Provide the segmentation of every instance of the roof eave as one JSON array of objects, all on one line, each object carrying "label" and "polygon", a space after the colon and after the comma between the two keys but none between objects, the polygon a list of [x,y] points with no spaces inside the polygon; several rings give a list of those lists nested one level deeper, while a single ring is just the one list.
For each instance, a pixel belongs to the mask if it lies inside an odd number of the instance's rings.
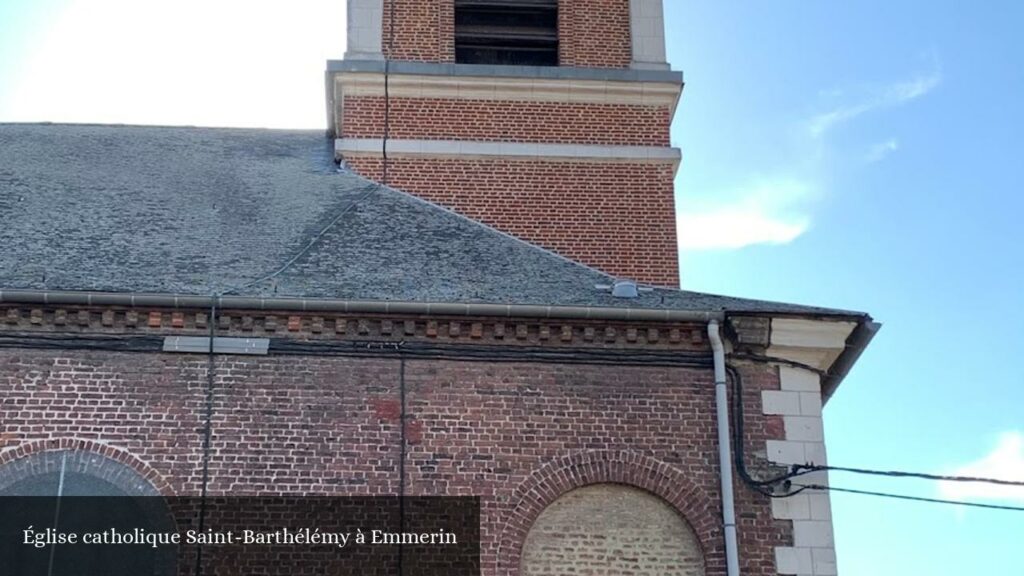
[{"label": "roof eave", "polygon": [[869,317],[861,321],[847,339],[846,347],[843,352],[835,361],[822,379],[822,397],[823,403],[827,402],[836,390],[881,328],[882,324],[874,321]]},{"label": "roof eave", "polygon": [[642,308],[583,306],[556,306],[517,304],[388,301],[318,298],[272,298],[216,295],[119,293],[118,292],[0,289],[0,303],[127,306],[133,307],[206,308],[293,311],[307,311],[458,316],[512,317],[669,322],[724,320],[724,311],[673,310]]}]

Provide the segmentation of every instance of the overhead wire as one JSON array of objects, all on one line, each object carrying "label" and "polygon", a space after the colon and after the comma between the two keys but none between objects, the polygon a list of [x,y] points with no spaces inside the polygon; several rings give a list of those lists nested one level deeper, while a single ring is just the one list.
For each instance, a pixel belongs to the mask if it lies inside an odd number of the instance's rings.
[{"label": "overhead wire", "polygon": [[[743,392],[742,377],[739,371],[731,365],[726,365],[726,371],[733,383],[733,404],[734,456],[737,472],[743,482],[751,489],[765,496],[772,498],[782,498],[791,497],[803,492],[806,488],[799,488],[795,491],[789,491],[785,483],[795,476],[800,475],[792,472],[765,479],[756,479],[747,471],[744,453],[744,423]],[[776,493],[776,489],[781,483],[786,490],[781,493]]]},{"label": "overhead wire", "polygon": [[216,297],[233,294],[239,291],[273,279],[285,272],[307,253],[345,216],[364,201],[380,185],[376,183],[370,183],[363,187],[358,196],[349,202],[333,217],[331,221],[320,230],[314,236],[304,247],[291,257],[282,265],[273,271],[241,285],[230,285],[227,290],[212,295]]},{"label": "overhead wire", "polygon": [[986,483],[996,485],[1024,487],[1024,481],[1007,480],[998,478],[934,474],[917,472],[890,470],[881,470],[836,466],[806,464],[793,466],[800,472],[794,476],[821,471],[831,471],[888,477],[921,479],[950,482]]},{"label": "overhead wire", "polygon": [[384,56],[384,117],[382,145],[382,184],[387,186],[388,182],[388,173],[389,161],[387,147],[390,136],[390,63],[394,53],[395,24],[396,16],[396,5],[399,0],[390,0],[389,7],[389,27],[387,53]]},{"label": "overhead wire", "polygon": [[[407,409],[406,361],[403,356],[399,361],[399,395],[400,409],[399,414],[400,436],[399,479],[399,533],[405,533],[406,464],[408,446],[407,431],[409,415]],[[398,576],[404,575],[404,543],[400,541],[398,553]]]},{"label": "overhead wire", "polygon": [[[705,354],[654,350],[624,352],[581,348],[549,348],[523,345],[514,347],[370,340],[341,342],[272,339],[270,352],[285,355],[375,357],[395,357],[403,359],[445,359],[475,362],[516,362],[599,365],[620,365],[706,368],[711,365],[711,358]],[[981,483],[1003,486],[1024,486],[1024,481],[985,477],[936,474],[896,470],[884,470],[805,463],[791,465],[788,472],[767,478],[757,478],[747,469],[744,450],[745,424],[742,375],[734,366],[729,365],[726,370],[732,382],[734,458],[738,474],[745,484],[758,493],[770,498],[787,498],[808,490],[826,490],[918,501],[996,509],[1018,510],[1018,507],[912,496],[799,482],[799,478],[818,472],[838,472],[894,478],[922,479],[935,481]],[[0,335],[0,348],[16,348],[50,350],[98,350],[120,352],[154,352],[162,349],[163,337],[137,334],[102,335],[50,334],[45,335],[12,333]],[[217,309],[215,305],[210,310],[208,361],[203,436],[203,473],[202,490],[204,497],[208,486],[215,362],[212,346],[216,336]]]},{"label": "overhead wire", "polygon": [[[324,341],[294,341],[287,339],[271,339],[270,350],[274,354],[327,356],[431,358],[486,362],[491,361],[609,365],[663,366],[668,367],[706,367],[711,365],[711,358],[705,354],[655,350],[635,351],[597,350],[573,347],[499,346],[364,340],[340,342]],[[763,488],[781,484],[786,481],[817,472],[838,472],[898,478],[916,478],[935,481],[985,483],[1003,486],[1024,486],[1024,481],[985,477],[948,475],[896,470],[884,470],[805,463],[791,465],[788,472],[765,479],[754,478],[745,465],[743,438],[745,431],[742,378],[734,366],[728,366],[727,371],[733,383],[734,436],[736,465],[741,477],[747,484]],[[156,352],[162,349],[163,337],[140,334],[93,335],[9,333],[0,335],[0,349],[14,348],[48,350],[97,350],[119,352]],[[216,321],[216,307],[211,307],[211,324]]]},{"label": "overhead wire", "polygon": [[798,484],[794,483],[793,486],[798,486],[802,489],[848,493],[902,500],[931,503],[1000,510],[1024,512],[1024,507],[973,502],[923,497],[855,489],[819,484]]},{"label": "overhead wire", "polygon": [[156,352],[162,349],[163,337],[159,336],[131,335],[91,335],[87,337],[73,334],[43,334],[21,333],[8,333],[0,335],[0,349],[7,349],[11,348],[45,350],[96,350],[120,352]]},{"label": "overhead wire", "polygon": [[[941,499],[831,486],[817,483],[794,483],[794,479],[817,472],[834,471],[902,478],[915,478],[942,481],[988,483],[997,485],[1024,486],[1024,482],[993,478],[933,474],[913,472],[876,470],[859,468],[808,464],[795,464],[790,467],[790,472],[765,479],[755,479],[747,471],[743,454],[743,425],[742,376],[733,366],[727,366],[727,371],[734,384],[733,394],[735,443],[735,464],[740,477],[750,488],[763,495],[773,498],[785,498],[794,496],[808,490],[831,491],[914,501],[1001,510],[1024,511],[1024,507]],[[782,489],[783,493],[777,493],[776,489]]]},{"label": "overhead wire", "polygon": [[783,358],[768,356],[759,356],[748,354],[735,352],[730,354],[730,358],[741,360],[746,360],[759,363],[769,364],[781,364],[809,371],[820,376],[826,376],[827,372],[812,366],[802,363]]},{"label": "overhead wire", "polygon": [[276,354],[299,355],[427,358],[452,359],[471,361],[493,361],[582,364],[709,367],[712,359],[706,355],[664,351],[628,352],[579,348],[547,348],[531,346],[509,347],[478,345],[381,341],[318,342],[310,341],[292,341],[285,339],[273,339],[269,350]]},{"label": "overhead wire", "polygon": [[219,296],[233,294],[239,291],[273,279],[285,272],[310,250],[346,215],[365,200],[375,189],[388,184],[388,168],[389,162],[387,147],[390,136],[390,62],[393,50],[395,15],[395,5],[398,0],[390,1],[389,19],[388,53],[384,58],[384,116],[382,146],[382,175],[381,183],[372,182],[366,185],[358,196],[343,207],[328,224],[321,229],[305,246],[282,265],[273,271],[241,285],[230,285],[227,289],[214,295]]},{"label": "overhead wire", "polygon": [[[202,533],[205,528],[205,523],[207,508],[209,477],[209,465],[212,443],[212,427],[214,403],[213,398],[215,381],[214,376],[216,361],[214,350],[214,345],[216,337],[217,311],[216,304],[212,304],[210,309],[209,328],[209,341],[207,351],[207,365],[204,395],[204,402],[202,448],[202,467],[200,501],[200,506],[198,520],[198,532]],[[195,576],[199,576],[202,572],[202,558],[203,546],[197,546],[195,569]]]}]

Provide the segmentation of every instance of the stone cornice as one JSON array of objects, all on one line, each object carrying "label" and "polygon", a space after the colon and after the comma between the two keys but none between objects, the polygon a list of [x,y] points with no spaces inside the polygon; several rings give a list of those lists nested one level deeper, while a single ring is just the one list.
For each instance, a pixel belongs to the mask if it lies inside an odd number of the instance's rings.
[{"label": "stone cornice", "polygon": [[[668,106],[673,112],[682,88],[678,84],[659,82],[541,78],[477,77],[454,77],[390,74],[388,80],[388,93],[391,98],[430,98],[472,100],[501,100],[630,105],[641,106]],[[385,78],[384,73],[348,72],[334,75],[336,95],[347,97],[384,97]]]},{"label": "stone cornice", "polygon": [[845,351],[847,339],[858,324],[850,321],[832,321],[786,318],[773,318],[771,322],[770,341],[766,353],[769,357],[780,358],[807,365],[824,372],[828,371],[839,356]]}]

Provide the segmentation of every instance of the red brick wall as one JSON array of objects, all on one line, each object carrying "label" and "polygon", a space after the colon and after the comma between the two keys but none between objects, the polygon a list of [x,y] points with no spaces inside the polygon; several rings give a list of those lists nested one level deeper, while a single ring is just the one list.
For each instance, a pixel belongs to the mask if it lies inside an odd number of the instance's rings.
[{"label": "red brick wall", "polygon": [[[432,62],[454,62],[454,0],[384,0],[383,6],[382,39],[382,46],[385,57],[394,60]],[[390,23],[394,14],[394,26]]]},{"label": "red brick wall", "polygon": [[[710,576],[724,574],[720,525],[713,380],[711,369],[408,360],[405,368],[408,412],[407,490],[414,495],[481,495],[484,575],[516,574],[523,537],[544,506],[569,489],[598,482],[626,483],[648,490],[670,503],[687,519],[700,540]],[[347,495],[397,493],[399,444],[399,361],[395,359],[277,356],[219,358],[216,367],[210,492],[214,494],[297,493]],[[63,447],[105,450],[167,487],[165,493],[197,494],[201,475],[201,435],[207,358],[197,355],[0,349],[0,464],[34,451]],[[745,575],[765,575],[773,571],[773,546],[789,544],[792,523],[772,520],[769,501],[737,485],[739,534]],[[766,437],[781,438],[778,422],[760,415],[760,390],[779,386],[773,370],[757,366],[746,368],[747,452],[762,451]],[[704,343],[685,347],[704,350]]]},{"label": "red brick wall", "polygon": [[[633,162],[538,162],[515,159],[418,159],[391,157],[389,167],[389,184],[456,210],[465,215],[609,273],[657,285],[678,286],[678,263],[672,183],[674,175],[671,165]],[[671,111],[668,106],[394,97],[389,104],[389,138],[398,139],[455,140],[632,146],[670,146]],[[563,66],[625,68],[631,63],[629,0],[561,0],[559,4],[560,61]],[[384,53],[397,60],[448,62],[454,61],[454,0],[386,0],[384,4]],[[342,101],[340,134],[342,138],[383,138],[384,108],[383,97],[353,96]],[[353,168],[371,179],[381,179],[381,159],[357,155],[344,158]]]},{"label": "red brick wall", "polygon": [[[390,157],[388,172],[389,185],[426,198],[509,233],[614,275],[657,285],[678,286],[679,278],[673,192],[673,169],[669,164],[569,162],[494,159],[478,160],[430,158]],[[359,172],[372,179],[381,178],[381,161],[379,157],[351,156],[345,160]]]},{"label": "red brick wall", "polygon": [[[770,499],[755,492],[744,484],[738,475],[734,473],[736,492],[735,504],[740,555],[741,574],[774,574],[775,559],[774,550],[775,546],[792,546],[792,521],[772,518]],[[746,467],[753,478],[769,478],[777,476],[786,471],[770,465],[764,457],[767,439],[776,440],[786,438],[782,416],[763,415],[762,410],[762,390],[779,390],[780,383],[777,369],[764,364],[730,361],[739,371],[743,380],[744,432],[744,446]],[[764,538],[764,546],[757,546],[749,540],[753,538]],[[735,423],[735,413],[730,405],[731,416]],[[731,438],[735,429],[731,425],[730,432]],[[730,385],[729,398],[733,397]]]},{"label": "red brick wall", "polygon": [[[669,146],[670,109],[666,106],[637,106],[633,105],[418,98],[390,98],[390,137],[397,139],[434,139],[621,145]],[[384,97],[348,97],[344,100],[342,134],[348,138],[382,138],[384,133]]]},{"label": "red brick wall", "polygon": [[[559,62],[563,66],[611,68],[628,68],[632,58],[631,38],[628,0],[559,0]],[[454,42],[454,0],[384,0],[382,40],[384,55],[396,60],[434,62],[453,62],[455,57]],[[394,28],[391,27],[393,3]]]},{"label": "red brick wall", "polygon": [[629,68],[632,58],[631,30],[628,0],[559,0],[559,55],[560,65],[565,66],[607,68]]}]

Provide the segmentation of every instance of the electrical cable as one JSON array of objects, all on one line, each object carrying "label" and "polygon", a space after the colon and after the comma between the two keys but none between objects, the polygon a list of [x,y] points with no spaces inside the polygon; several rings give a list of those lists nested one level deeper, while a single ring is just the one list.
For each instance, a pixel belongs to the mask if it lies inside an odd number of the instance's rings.
[{"label": "electrical cable", "polygon": [[[801,484],[791,482],[795,478],[816,472],[834,471],[904,478],[916,478],[945,481],[988,483],[1000,485],[1024,486],[1024,482],[979,477],[939,475],[923,473],[896,471],[886,471],[847,467],[806,464],[793,465],[790,472],[764,480],[753,479],[746,469],[743,454],[743,427],[742,378],[738,370],[731,366],[727,366],[727,370],[734,383],[734,391],[733,398],[735,419],[734,423],[736,451],[735,456],[737,470],[740,476],[749,487],[766,496],[777,498],[791,497],[806,490],[828,490],[928,502],[954,504],[986,508],[1024,511],[1024,508],[918,497],[826,486],[818,484]],[[787,493],[779,494],[774,493],[774,487],[781,485]]]},{"label": "electrical cable", "polygon": [[759,356],[734,352],[729,356],[734,359],[745,360],[761,363],[781,364],[809,371],[822,376],[826,376],[827,372],[806,364],[782,358],[767,356]]},{"label": "electrical cable", "polygon": [[711,366],[711,358],[702,354],[689,354],[665,351],[629,352],[573,348],[551,349],[528,346],[509,347],[474,345],[368,341],[336,342],[291,341],[284,339],[276,339],[271,341],[270,350],[273,354],[294,355],[372,357],[393,357],[447,359],[473,361],[557,363],[577,364],[699,367],[703,368]]},{"label": "electrical cable", "polygon": [[903,500],[981,508],[1024,512],[1024,507],[990,504],[962,501],[921,497],[906,495],[862,490],[815,484],[792,484],[798,486],[802,489],[817,490],[848,493],[880,497]]},{"label": "electrical cable", "polygon": [[92,335],[85,337],[74,334],[49,334],[12,333],[0,335],[0,349],[9,349],[14,348],[44,350],[96,350],[120,352],[157,352],[162,349],[163,337],[157,336],[133,335]]},{"label": "electrical cable", "polygon": [[[207,352],[207,367],[205,396],[203,437],[202,448],[202,477],[198,523],[198,532],[202,533],[205,528],[205,520],[207,508],[207,499],[209,479],[209,463],[212,439],[213,396],[215,363],[214,346],[216,334],[217,312],[215,303],[210,308],[209,329],[209,344]],[[203,546],[198,546],[195,567],[195,576],[200,576],[201,570]]]},{"label": "electrical cable", "polygon": [[[582,348],[548,348],[532,346],[500,346],[382,341],[293,341],[286,339],[271,339],[270,352],[282,355],[369,357],[413,359],[442,359],[475,362],[511,362],[567,364],[707,368],[713,361],[706,354],[656,350],[636,351],[597,350]],[[725,367],[734,384],[732,397],[734,421],[735,464],[740,477],[750,488],[763,495],[775,498],[792,496],[807,489],[807,485],[791,484],[792,480],[812,473],[830,471],[900,478],[915,478],[938,481],[985,483],[1008,486],[1024,486],[1024,482],[994,478],[933,474],[916,472],[808,464],[793,464],[788,473],[765,479],[754,478],[746,468],[744,452],[744,415],[742,375],[732,365]],[[150,353],[162,351],[163,337],[137,334],[98,335],[9,333],[0,335],[0,349],[77,350]],[[204,456],[203,487],[204,495],[208,482],[208,461],[212,431],[212,396],[215,365],[212,347],[216,332],[217,308],[212,305],[210,323],[210,343],[207,376],[206,420],[204,424]],[[787,493],[775,493],[775,487],[782,487]]]},{"label": "electrical cable", "polygon": [[281,266],[272,272],[246,283],[235,286],[228,286],[228,290],[212,295],[216,297],[233,294],[239,291],[272,279],[280,275],[288,269],[311,249],[346,215],[353,209],[359,205],[375,190],[381,185],[372,183],[363,187],[362,191],[359,196],[344,206],[327,225],[322,228],[301,250],[290,258]]},{"label": "electrical cable", "polygon": [[387,186],[388,182],[388,167],[389,163],[387,147],[390,136],[390,63],[393,56],[394,45],[396,6],[398,0],[390,0],[389,7],[389,22],[388,51],[384,58],[384,120],[382,144],[382,184]]},{"label": "electrical cable", "polygon": [[235,286],[228,286],[228,289],[215,296],[228,295],[272,279],[282,274],[319,242],[323,236],[337,224],[346,214],[359,205],[377,188],[382,185],[387,187],[388,179],[388,161],[387,146],[390,136],[390,95],[389,91],[390,63],[393,49],[396,0],[390,2],[388,52],[384,59],[384,120],[382,144],[382,180],[381,184],[373,183],[365,186],[361,194],[347,205],[297,253],[289,259],[281,266],[272,272],[244,284]]},{"label": "electrical cable", "polygon": [[[744,414],[742,397],[743,393],[742,378],[738,370],[731,365],[727,365],[726,370],[733,382],[733,414],[734,442],[735,446],[734,459],[738,474],[745,484],[756,492],[771,498],[784,498],[794,496],[807,489],[802,487],[790,492],[786,483],[792,478],[801,474],[792,472],[767,479],[756,479],[752,477],[746,468],[744,454],[743,432]],[[787,492],[780,494],[775,493],[774,487],[782,483]]]},{"label": "electrical cable", "polygon": [[[570,347],[504,346],[369,340],[336,342],[323,340],[296,341],[284,338],[275,338],[270,341],[269,352],[276,355],[309,356],[345,356],[349,357],[443,359],[477,361],[553,363],[605,365],[683,367],[706,368],[712,366],[712,358],[706,354],[664,350],[630,351]],[[60,350],[85,350],[150,353],[163,351],[164,337],[140,334],[105,336],[72,334],[52,335],[12,334],[0,336],[0,348]]]},{"label": "electrical cable", "polygon": [[[400,420],[400,447],[399,470],[399,533],[405,533],[405,506],[406,478],[405,463],[407,456],[407,412],[405,372],[406,366],[405,359],[401,358],[399,362]],[[400,541],[398,557],[398,575],[403,576],[403,563],[404,549]]]},{"label": "electrical cable", "polygon": [[940,481],[959,482],[985,483],[1009,486],[1024,486],[1024,481],[1018,481],[993,478],[966,476],[946,475],[901,471],[889,471],[835,466],[806,464],[793,466],[802,474],[806,474],[821,471],[832,471],[890,477],[923,479]]}]

